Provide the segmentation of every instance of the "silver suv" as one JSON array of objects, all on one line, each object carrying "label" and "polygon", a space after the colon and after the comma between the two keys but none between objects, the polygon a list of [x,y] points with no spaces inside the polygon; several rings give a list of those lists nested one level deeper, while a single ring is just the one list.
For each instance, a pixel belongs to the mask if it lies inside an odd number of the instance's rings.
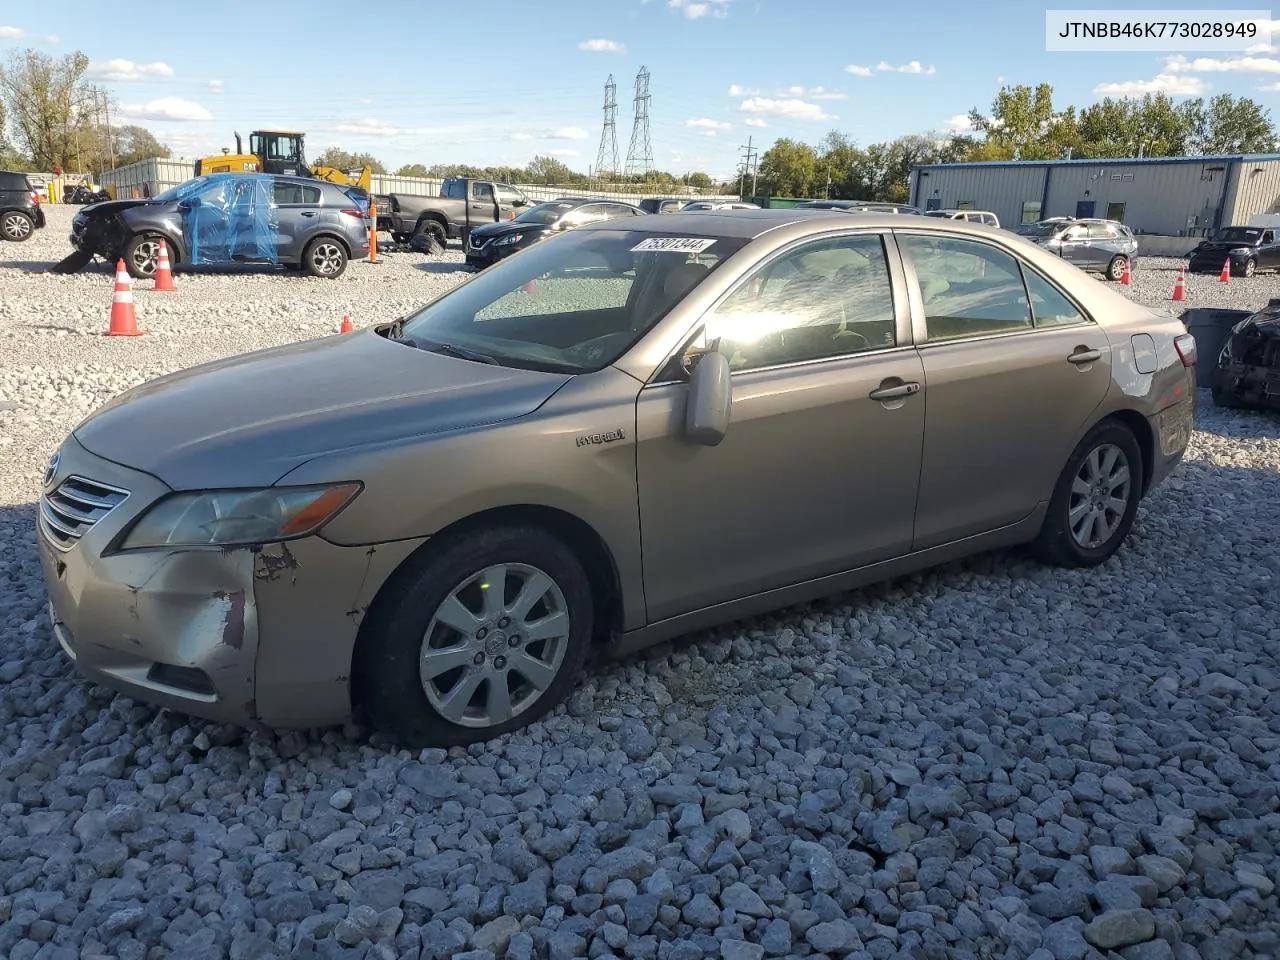
[{"label": "silver suv", "polygon": [[1102,219],[1078,219],[1063,221],[1054,219],[1021,226],[1016,232],[1083,269],[1104,274],[1109,280],[1118,281],[1122,278],[1126,259],[1132,259],[1137,255],[1138,243],[1131,229],[1118,221]]}]

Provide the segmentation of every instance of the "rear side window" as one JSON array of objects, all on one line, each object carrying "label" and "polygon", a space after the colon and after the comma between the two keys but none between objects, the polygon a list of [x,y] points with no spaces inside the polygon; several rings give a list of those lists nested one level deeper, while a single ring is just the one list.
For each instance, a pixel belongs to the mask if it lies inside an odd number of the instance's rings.
[{"label": "rear side window", "polygon": [[304,204],[313,205],[319,204],[321,195],[320,188],[308,185],[276,182],[273,188],[273,198],[275,203],[279,205],[300,205]]},{"label": "rear side window", "polygon": [[989,245],[959,238],[903,235],[900,240],[916,271],[925,310],[928,342],[933,342],[1030,329],[1032,325],[1031,309],[1018,262],[1012,256]]},{"label": "rear side window", "polygon": [[27,191],[33,189],[25,174],[8,172],[0,172],[0,189],[8,191]]},{"label": "rear side window", "polygon": [[1088,228],[1088,235],[1089,239],[1102,239],[1100,240],[1114,239],[1117,234],[1111,227],[1106,224],[1091,224]]}]

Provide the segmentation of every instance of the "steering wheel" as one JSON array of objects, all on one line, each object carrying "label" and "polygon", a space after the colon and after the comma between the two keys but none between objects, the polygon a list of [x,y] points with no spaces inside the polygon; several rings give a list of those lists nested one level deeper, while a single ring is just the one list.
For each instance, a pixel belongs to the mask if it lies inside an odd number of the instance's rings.
[{"label": "steering wheel", "polygon": [[583,361],[590,363],[598,362],[610,353],[610,349],[614,344],[619,343],[630,337],[630,332],[615,332],[590,339],[579,344],[572,348],[572,353]]}]

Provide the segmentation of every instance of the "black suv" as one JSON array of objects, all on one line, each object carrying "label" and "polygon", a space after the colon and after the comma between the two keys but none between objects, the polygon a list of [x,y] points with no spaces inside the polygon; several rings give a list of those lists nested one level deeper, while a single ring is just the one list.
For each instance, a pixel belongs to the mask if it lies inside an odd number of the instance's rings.
[{"label": "black suv", "polygon": [[35,229],[44,227],[46,221],[39,199],[39,195],[25,174],[18,172],[0,171],[0,238],[7,241],[21,242],[29,239]]},{"label": "black suv", "polygon": [[1219,273],[1225,264],[1229,264],[1230,273],[1236,276],[1251,277],[1259,270],[1280,268],[1280,244],[1277,240],[1278,231],[1274,228],[1258,226],[1229,226],[1219,230],[1210,238],[1203,241],[1188,254],[1188,270],[1193,273]]}]

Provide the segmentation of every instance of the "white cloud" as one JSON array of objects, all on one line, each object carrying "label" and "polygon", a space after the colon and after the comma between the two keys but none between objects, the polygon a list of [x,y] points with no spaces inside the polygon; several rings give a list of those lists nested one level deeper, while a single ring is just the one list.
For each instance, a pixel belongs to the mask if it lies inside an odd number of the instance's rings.
[{"label": "white cloud", "polygon": [[17,39],[25,36],[25,32],[20,28],[9,26],[0,26],[0,39]]},{"label": "white cloud", "polygon": [[949,118],[945,123],[946,129],[954,133],[961,134],[971,132],[974,130],[967,114],[958,114]]},{"label": "white cloud", "polygon": [[1257,73],[1280,73],[1280,59],[1248,56],[1230,59],[1200,57],[1190,60],[1180,55],[1167,58],[1165,70],[1169,73],[1196,73],[1219,72]]},{"label": "white cloud", "polygon": [[845,71],[856,76],[867,77],[871,76],[875,73],[896,73],[922,75],[932,75],[936,74],[936,68],[932,65],[925,67],[917,59],[904,64],[895,66],[883,60],[873,67],[869,67],[851,64],[845,67]]},{"label": "white cloud", "polygon": [[220,79],[211,79],[208,84],[211,91],[216,94],[223,92],[224,86],[224,82]]},{"label": "white cloud", "polygon": [[125,105],[120,108],[121,114],[134,118],[157,121],[193,121],[212,120],[212,115],[206,108],[195,102],[175,97],[167,97],[150,101],[141,105]]},{"label": "white cloud", "polygon": [[592,39],[581,42],[577,45],[579,50],[598,52],[625,53],[626,49],[624,45],[615,41],[607,39]]},{"label": "white cloud", "polygon": [[702,130],[698,131],[699,135],[713,138],[717,136],[717,131],[712,129],[708,130]]},{"label": "white cloud", "polygon": [[1006,79],[1003,75],[996,77],[996,85],[1003,85]]},{"label": "white cloud", "polygon": [[1277,48],[1269,42],[1262,42],[1246,48],[1244,52],[1247,55],[1253,55],[1263,53],[1277,53]]},{"label": "white cloud", "polygon": [[546,135],[547,139],[568,140],[584,140],[589,138],[590,134],[585,130],[579,127],[573,126],[569,126],[552,131]]},{"label": "white cloud", "polygon": [[50,35],[43,38],[44,42],[53,45],[57,45],[62,41],[58,35]]},{"label": "white cloud", "polygon": [[752,117],[745,120],[744,122],[746,126],[758,128],[766,128],[768,124],[764,120],[756,117]]},{"label": "white cloud", "polygon": [[511,139],[517,141],[528,141],[534,139],[533,135],[526,133],[516,133],[512,135]]},{"label": "white cloud", "polygon": [[1201,94],[1207,89],[1204,81],[1197,77],[1162,73],[1149,80],[1106,83],[1097,85],[1093,91],[1096,95],[1125,97],[1161,93],[1171,96],[1192,96]]},{"label": "white cloud", "polygon": [[730,123],[707,118],[694,118],[688,119],[684,122],[684,127],[703,129],[714,131],[732,129]]},{"label": "white cloud", "polygon": [[793,98],[806,98],[812,100],[843,100],[848,99],[848,95],[839,91],[829,90],[821,86],[810,88],[798,85],[793,85],[780,91],[779,96]]},{"label": "white cloud", "polygon": [[743,101],[739,108],[742,112],[769,115],[801,120],[819,120],[838,119],[833,115],[828,114],[817,104],[797,99],[774,99],[757,97]]},{"label": "white cloud", "polygon": [[549,150],[550,155],[558,157],[575,157],[579,156],[579,151],[570,149]]},{"label": "white cloud", "polygon": [[340,133],[359,134],[382,137],[393,137],[411,133],[408,129],[400,128],[372,118],[365,118],[336,125],[333,129]]},{"label": "white cloud", "polygon": [[1259,92],[1280,92],[1280,82],[1276,82],[1262,85],[1257,88]]},{"label": "white cloud", "polygon": [[668,8],[680,11],[686,19],[695,20],[710,15],[717,19],[725,19],[728,15],[728,7],[731,0],[668,0]]},{"label": "white cloud", "polygon": [[730,97],[753,96],[760,94],[760,89],[756,88],[747,88],[738,84],[731,84],[728,89],[727,94]]},{"label": "white cloud", "polygon": [[132,82],[172,77],[174,72],[171,66],[163,62],[139,64],[130,60],[118,58],[100,62],[90,62],[86,72],[88,76],[115,82]]}]

